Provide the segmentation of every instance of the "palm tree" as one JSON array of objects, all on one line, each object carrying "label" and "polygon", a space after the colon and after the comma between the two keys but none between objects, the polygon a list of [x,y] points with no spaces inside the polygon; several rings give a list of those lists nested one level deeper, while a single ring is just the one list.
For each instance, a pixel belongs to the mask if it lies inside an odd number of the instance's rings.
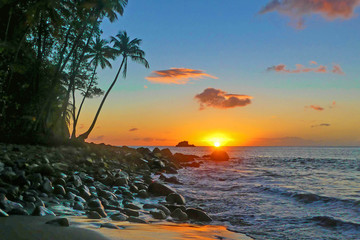
[{"label": "palm tree", "polygon": [[95,125],[99,115],[108,95],[114,86],[124,65],[123,75],[125,79],[127,71],[128,58],[143,65],[147,68],[149,68],[149,64],[145,58],[145,52],[139,48],[142,40],[137,38],[130,40],[129,36],[127,35],[126,31],[120,31],[115,37],[111,37],[111,42],[114,42],[113,49],[116,49],[117,55],[121,55],[123,58],[120,66],[114,80],[105,94],[101,102],[97,112],[91,125],[87,131],[78,137],[80,140],[84,140],[88,138],[89,135],[93,129]]},{"label": "palm tree", "polygon": [[94,44],[92,48],[88,49],[88,54],[84,57],[87,59],[91,59],[89,63],[90,67],[92,65],[94,70],[93,70],[89,85],[88,86],[86,91],[84,94],[75,119],[74,120],[72,133],[71,138],[75,138],[76,136],[76,128],[79,117],[81,110],[86,98],[88,96],[94,81],[97,68],[99,65],[103,69],[107,67],[112,68],[112,66],[109,60],[107,59],[115,59],[115,54],[114,49],[113,49],[107,45],[108,41],[101,39],[97,37]]}]

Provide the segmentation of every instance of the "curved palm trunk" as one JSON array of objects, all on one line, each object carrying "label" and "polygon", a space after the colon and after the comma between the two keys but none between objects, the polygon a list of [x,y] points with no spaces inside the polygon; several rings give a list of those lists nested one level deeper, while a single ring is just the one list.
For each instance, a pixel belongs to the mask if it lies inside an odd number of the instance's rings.
[{"label": "curved palm trunk", "polygon": [[86,93],[84,95],[78,110],[78,112],[75,119],[74,118],[73,129],[71,136],[71,139],[74,139],[76,136],[76,128],[77,124],[83,104],[84,104],[86,97],[88,94],[94,81],[94,78],[96,73],[97,65],[94,69],[91,80],[87,89]]},{"label": "curved palm trunk", "polygon": [[87,131],[79,136],[78,139],[82,140],[83,141],[88,138],[88,137],[93,129],[96,123],[98,117],[105,102],[108,95],[112,89],[116,82],[123,66],[124,62],[126,61],[126,57],[124,55],[124,57],[118,71],[114,80],[105,94],[102,100],[97,112],[91,125]]}]

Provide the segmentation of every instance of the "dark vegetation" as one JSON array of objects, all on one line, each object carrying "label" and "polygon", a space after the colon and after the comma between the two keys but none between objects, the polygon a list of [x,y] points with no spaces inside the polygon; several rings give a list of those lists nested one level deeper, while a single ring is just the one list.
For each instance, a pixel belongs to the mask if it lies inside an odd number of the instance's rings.
[{"label": "dark vegetation", "polygon": [[[116,21],[123,13],[128,0],[5,0],[1,0],[0,7],[0,141],[20,143],[63,143],[73,139],[83,141],[88,137],[95,125],[104,103],[109,93],[117,81],[121,70],[125,78],[127,67],[127,59],[141,63],[146,67],[150,66],[144,58],[145,54],[139,47],[141,40],[129,38],[126,32],[121,32],[109,42],[101,38],[101,22],[106,18],[112,22]],[[111,61],[117,58],[121,57],[121,63],[116,76],[103,97],[99,108],[89,129],[78,137],[76,131],[77,126],[83,105],[86,103],[86,99],[103,95],[104,91],[97,87],[97,72],[99,68],[111,67]],[[81,93],[81,100],[75,98]]]}]

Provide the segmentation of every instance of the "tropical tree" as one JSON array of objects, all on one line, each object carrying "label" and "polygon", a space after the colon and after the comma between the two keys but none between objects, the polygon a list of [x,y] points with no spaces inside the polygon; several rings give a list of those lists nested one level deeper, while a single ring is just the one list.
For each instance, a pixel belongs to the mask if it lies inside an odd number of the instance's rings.
[{"label": "tropical tree", "polygon": [[98,118],[102,108],[110,92],[116,83],[120,73],[123,69],[123,75],[125,79],[126,77],[128,62],[129,57],[133,61],[139,63],[143,65],[147,68],[149,68],[149,64],[145,57],[145,52],[139,48],[142,40],[137,38],[130,40],[130,38],[125,31],[120,31],[115,37],[111,37],[111,41],[113,44],[113,48],[117,55],[122,56],[122,61],[119,68],[117,73],[112,83],[109,88],[106,92],[100,104],[92,123],[87,131],[79,136],[78,139],[83,140],[87,139],[94,127]]},{"label": "tropical tree", "polygon": [[73,127],[71,138],[75,138],[76,136],[76,128],[79,117],[84,103],[86,98],[90,96],[90,92],[93,86],[93,85],[95,78],[97,68],[99,65],[103,69],[107,67],[112,68],[112,66],[109,60],[110,59],[114,60],[115,58],[116,51],[110,47],[108,45],[108,41],[104,40],[99,37],[97,37],[94,43],[93,47],[88,50],[88,54],[84,57],[89,60],[89,65],[93,67],[93,70],[91,78],[88,86],[85,93],[84,92],[83,97],[79,107],[78,111],[74,120]]}]

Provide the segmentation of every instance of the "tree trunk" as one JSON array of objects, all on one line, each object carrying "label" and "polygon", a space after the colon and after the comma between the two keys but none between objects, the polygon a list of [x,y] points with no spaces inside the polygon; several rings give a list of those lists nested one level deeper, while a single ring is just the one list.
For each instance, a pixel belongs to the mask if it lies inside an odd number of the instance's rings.
[{"label": "tree trunk", "polygon": [[98,117],[100,113],[104,103],[105,102],[108,95],[112,89],[116,82],[123,66],[124,62],[127,61],[127,57],[125,56],[124,56],[121,64],[115,78],[113,82],[105,94],[102,100],[97,112],[91,125],[87,131],[79,136],[78,139],[85,141],[85,139],[87,139],[94,127],[96,123]]},{"label": "tree trunk", "polygon": [[95,67],[92,75],[91,80],[87,89],[84,95],[78,110],[78,112],[74,121],[73,126],[73,130],[71,136],[72,139],[76,138],[76,128],[77,124],[80,114],[82,107],[89,92],[92,86],[96,72],[97,67]]}]

